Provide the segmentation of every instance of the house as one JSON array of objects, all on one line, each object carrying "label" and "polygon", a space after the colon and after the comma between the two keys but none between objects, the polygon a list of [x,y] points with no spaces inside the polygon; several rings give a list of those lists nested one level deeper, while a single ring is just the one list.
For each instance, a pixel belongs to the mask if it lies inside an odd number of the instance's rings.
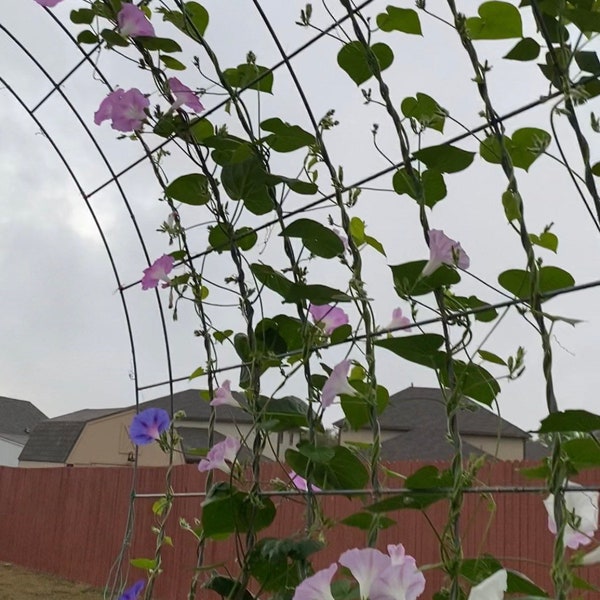
[{"label": "house", "polygon": [[[19,458],[19,467],[91,466],[121,466],[131,464],[135,461],[136,448],[129,438],[128,428],[136,412],[135,405],[124,408],[96,409],[85,409],[41,422],[33,430]],[[174,457],[174,463],[198,462],[202,455],[195,450],[208,448],[208,424],[212,409],[200,390],[190,389],[173,394],[173,412],[183,411],[186,416],[176,421],[176,429],[181,438],[181,445]],[[225,405],[217,407],[214,430],[216,442],[231,435],[243,439],[252,434],[253,420],[250,414],[242,409]],[[280,432],[274,431],[269,437],[264,456],[270,460],[282,455],[286,448],[297,444],[299,433],[291,431]],[[168,464],[168,458],[156,444],[138,447],[138,466],[160,466]],[[289,397],[272,401],[275,406],[283,402],[292,412],[287,416],[301,420],[301,414],[306,405],[298,399]],[[139,404],[140,411],[149,408],[162,408],[171,414],[171,396],[166,396]],[[243,396],[234,392],[234,396],[243,404]]]},{"label": "house", "polygon": [[[381,441],[381,456],[385,461],[410,460],[443,461],[451,459],[454,453],[446,434],[447,424],[444,400],[440,388],[410,387],[391,395],[388,406],[380,416]],[[465,455],[476,454],[485,454],[504,460],[538,459],[547,454],[546,448],[541,444],[532,440],[529,434],[495,414],[483,406],[463,397],[463,407],[458,416],[458,427],[462,440],[462,449]],[[343,418],[334,424],[339,429],[339,439],[341,443],[357,442],[368,443],[372,440],[370,429],[362,428],[353,432]]]},{"label": "house", "polygon": [[17,466],[19,456],[29,437],[30,432],[38,422],[47,419],[46,415],[30,402],[6,397],[0,397],[0,466]]}]

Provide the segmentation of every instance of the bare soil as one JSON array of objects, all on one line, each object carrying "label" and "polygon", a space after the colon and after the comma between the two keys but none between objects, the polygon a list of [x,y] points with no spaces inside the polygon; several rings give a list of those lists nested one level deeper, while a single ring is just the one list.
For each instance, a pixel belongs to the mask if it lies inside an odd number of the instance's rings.
[{"label": "bare soil", "polygon": [[0,563],[0,600],[72,600],[77,597],[86,600],[103,600],[102,592],[88,585],[70,582],[51,575],[43,574],[27,570],[8,563]]}]

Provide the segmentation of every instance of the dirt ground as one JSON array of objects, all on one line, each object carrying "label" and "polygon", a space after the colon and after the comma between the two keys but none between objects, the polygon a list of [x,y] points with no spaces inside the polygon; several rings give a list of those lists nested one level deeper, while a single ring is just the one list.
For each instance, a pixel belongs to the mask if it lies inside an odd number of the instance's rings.
[{"label": "dirt ground", "polygon": [[77,597],[86,600],[103,600],[102,592],[88,585],[69,582],[53,576],[33,572],[8,563],[0,563],[0,600],[72,600]]}]

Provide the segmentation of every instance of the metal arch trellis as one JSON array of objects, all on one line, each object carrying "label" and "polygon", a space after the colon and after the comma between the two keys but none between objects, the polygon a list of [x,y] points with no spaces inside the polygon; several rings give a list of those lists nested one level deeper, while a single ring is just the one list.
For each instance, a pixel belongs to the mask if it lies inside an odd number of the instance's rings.
[{"label": "metal arch trellis", "polygon": [[[173,384],[188,377],[175,377],[171,357],[169,335],[166,324],[165,310],[159,294],[155,293],[160,318],[169,377],[167,381],[139,385],[135,338],[127,302],[127,291],[140,282],[123,283],[110,246],[90,199],[101,190],[113,183],[117,186],[121,199],[131,218],[138,241],[143,251],[147,264],[151,264],[145,241],[120,180],[122,176],[174,140],[168,139],[145,153],[142,157],[118,172],[114,170],[109,159],[83,118],[60,87],[84,64],[90,64],[109,90],[113,90],[108,80],[92,59],[95,50],[84,52],[66,27],[52,12],[47,10],[49,15],[84,56],[60,81],[54,80],[44,67],[4,25],[0,24],[0,29],[35,65],[52,85],[52,89],[33,107],[27,106],[4,77],[0,77],[0,81],[42,131],[63,163],[78,190],[92,217],[106,251],[118,288],[126,323],[132,357],[135,388],[135,402],[138,407],[140,391],[168,384],[172,410]],[[49,135],[35,112],[55,93],[59,94],[72,112],[91,141],[110,174],[110,178],[93,190],[86,192],[77,176],[61,151],[60,144]],[[491,487],[464,488],[466,493],[541,492],[546,488],[537,487],[499,486]],[[290,54],[286,54],[280,46],[282,59],[264,73],[263,77],[284,65],[294,73],[289,61],[325,35],[321,33]],[[499,121],[504,121],[560,96],[561,92],[555,92],[534,101],[500,117]],[[356,188],[402,167],[405,162],[399,162],[347,186],[345,190]],[[123,549],[133,528],[133,506],[135,498],[145,498],[158,497],[158,494],[135,494],[135,470],[134,469],[129,519]],[[527,303],[527,299],[520,298],[497,303],[484,308],[458,311],[457,315],[475,314],[479,311]],[[333,193],[285,214],[286,219],[331,200]],[[549,297],[599,286],[600,280],[548,293]],[[473,128],[444,142],[450,144],[463,140],[485,129],[485,124]],[[357,492],[349,490],[337,490],[328,492],[319,492],[320,495],[336,494],[351,495]],[[213,373],[241,368],[243,363],[213,369]],[[255,227],[245,235],[265,229],[277,222],[273,221]],[[199,259],[219,249],[210,247],[207,251],[193,255],[191,259]],[[253,0],[254,5],[264,18],[266,27],[270,29],[267,18],[262,11],[258,0]],[[435,318],[421,320],[417,325],[437,323],[441,318]],[[355,8],[357,12],[373,1],[367,0]],[[267,495],[289,495],[289,492],[263,492]],[[382,489],[381,494],[400,493],[398,489],[388,490]],[[332,29],[348,18],[347,14],[328,29]],[[360,340],[362,336],[358,335],[338,343]],[[179,496],[200,496],[204,493],[173,494]],[[113,585],[113,592],[120,584],[117,573]],[[320,350],[337,344],[325,344],[312,349]],[[219,110],[225,102],[209,110],[207,114]],[[598,489],[596,486],[582,489]],[[434,492],[445,491],[441,487]],[[123,561],[124,553],[118,558]],[[302,95],[301,86],[297,90]],[[123,566],[119,563],[117,571]]]}]

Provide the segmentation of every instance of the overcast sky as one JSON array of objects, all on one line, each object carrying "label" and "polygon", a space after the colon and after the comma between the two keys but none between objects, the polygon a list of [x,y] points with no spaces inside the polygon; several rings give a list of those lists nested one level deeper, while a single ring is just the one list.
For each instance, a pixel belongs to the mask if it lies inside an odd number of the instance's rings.
[{"label": "overcast sky", "polygon": [[[135,402],[131,354],[120,296],[101,238],[76,185],[47,138],[8,89],[0,89],[0,155],[0,267],[5,279],[0,322],[0,395],[30,400],[51,417],[88,407],[124,406]],[[340,125],[325,138],[334,162],[343,166],[348,184],[387,166],[372,146],[370,133],[373,122],[381,125],[381,143],[393,160],[401,160],[387,118],[379,105],[365,106],[359,88],[335,65],[339,41],[325,38],[293,61],[318,118],[334,107]],[[498,273],[509,268],[524,268],[525,260],[517,237],[504,220],[500,197],[506,185],[500,169],[477,158],[469,170],[446,178],[449,196],[432,211],[430,223],[459,241],[471,257],[471,273],[495,285]],[[419,91],[431,95],[461,123],[469,127],[480,124],[481,105],[466,56],[455,33],[440,22],[422,15],[424,37],[394,33],[377,37],[393,47],[396,62],[385,74],[397,103]],[[597,279],[600,239],[561,166],[543,157],[527,172],[517,171],[530,231],[537,234],[550,222],[560,241],[558,256],[541,250],[545,262],[571,271],[578,284]],[[365,251],[365,273],[379,323],[384,327],[394,306],[408,307],[394,294],[388,265],[427,258],[428,252],[419,229],[417,205],[405,196],[365,190],[352,214],[366,218],[370,234],[380,239],[388,252],[387,260],[369,249]],[[576,292],[547,303],[548,312],[586,321],[575,328],[559,323],[554,331],[555,369],[559,406],[596,409],[600,375],[597,365],[599,291]],[[513,312],[491,336],[485,348],[505,357],[525,346],[527,370],[519,381],[503,384],[499,400],[502,416],[527,429],[535,429],[545,410],[539,343],[530,327]],[[82,57],[43,9],[31,0],[4,0],[3,24],[55,79],[61,80]],[[249,49],[257,55],[259,64],[270,66],[280,58],[250,1],[238,1],[234,12],[216,0],[204,2],[212,18],[206,35],[226,68],[243,62]],[[62,97],[55,93],[35,114],[69,164],[85,193],[89,193],[111,177],[90,137]],[[123,284],[138,280],[146,264],[136,231],[117,187],[112,183],[90,199],[114,257]],[[517,40],[477,43],[480,54],[494,65],[490,75],[492,99],[501,114],[547,93],[547,85],[534,63],[499,61]],[[93,113],[107,91],[86,64],[61,87],[118,172],[142,154],[139,144],[118,139],[108,124],[94,126]],[[136,287],[126,292],[138,354],[139,385],[157,384],[168,376],[155,295]],[[166,237],[156,231],[168,214],[148,164],[142,163],[120,179],[152,259],[169,250]],[[10,37],[0,30],[1,76],[29,108],[35,106],[53,86]],[[186,376],[204,362],[202,342],[191,333],[196,326],[191,307],[182,307],[177,323],[168,318],[175,377]],[[276,116],[311,129],[288,75],[281,69],[275,73],[274,95],[260,97],[261,119]],[[272,0],[261,2],[289,52],[315,34],[293,24],[305,2]],[[433,373],[379,351],[380,379],[392,393],[410,385],[435,385]],[[96,60],[113,85],[153,90],[148,75],[105,51]],[[345,271],[336,261],[319,261],[312,264],[312,281],[336,282],[343,287]],[[508,133],[524,125],[549,129],[547,105],[509,121]],[[269,240],[269,249],[258,255],[267,240],[263,233],[250,259],[272,261],[277,268],[286,267],[274,235]],[[465,275],[458,292],[496,302],[503,298]],[[175,147],[164,161],[171,178],[190,171],[190,165]],[[207,274],[218,282],[232,270],[227,258],[214,255],[207,261]],[[236,308],[211,308],[214,319],[234,329],[242,327]],[[448,121],[443,135],[428,131],[422,145],[434,145],[463,131],[460,125]],[[560,137],[577,170],[580,164],[570,129],[559,119]],[[275,157],[275,171],[294,176],[302,155]],[[207,246],[205,226],[190,231],[191,243],[198,252]],[[53,11],[67,24],[69,11],[81,3],[66,0]],[[191,69],[179,77],[194,88],[208,85]],[[596,98],[580,109],[581,121],[588,124],[590,111],[598,110]],[[185,224],[202,223],[205,214],[183,210]],[[210,120],[236,128],[233,119],[221,111]],[[343,355],[342,349],[324,353],[323,360],[334,365]],[[142,401],[167,393],[165,386],[142,392]],[[277,298],[267,298],[266,313],[284,310]],[[322,220],[338,214],[329,206],[311,215]],[[323,9],[315,3],[315,22],[329,24]],[[372,183],[374,187],[391,189],[390,174]],[[386,3],[375,1],[367,10],[373,16],[385,9]],[[208,94],[201,100],[208,109],[222,97]],[[235,356],[224,347],[221,364],[233,364]],[[481,341],[490,330],[490,325],[476,327],[476,338]],[[286,391],[302,394],[302,383],[294,380]],[[592,163],[600,159],[596,138],[592,138]],[[231,302],[234,297],[214,292],[214,301]],[[476,151],[477,141],[466,140],[460,147]],[[462,2],[462,9],[471,14],[478,3]],[[241,224],[254,226],[260,221],[248,214]],[[265,392],[277,384],[277,378],[265,378]],[[250,108],[258,112],[256,95],[247,96]],[[168,25],[155,23],[160,34],[172,32]],[[185,59],[198,51],[185,46]],[[290,199],[290,208],[306,199]],[[150,145],[159,141],[149,134]]]}]

